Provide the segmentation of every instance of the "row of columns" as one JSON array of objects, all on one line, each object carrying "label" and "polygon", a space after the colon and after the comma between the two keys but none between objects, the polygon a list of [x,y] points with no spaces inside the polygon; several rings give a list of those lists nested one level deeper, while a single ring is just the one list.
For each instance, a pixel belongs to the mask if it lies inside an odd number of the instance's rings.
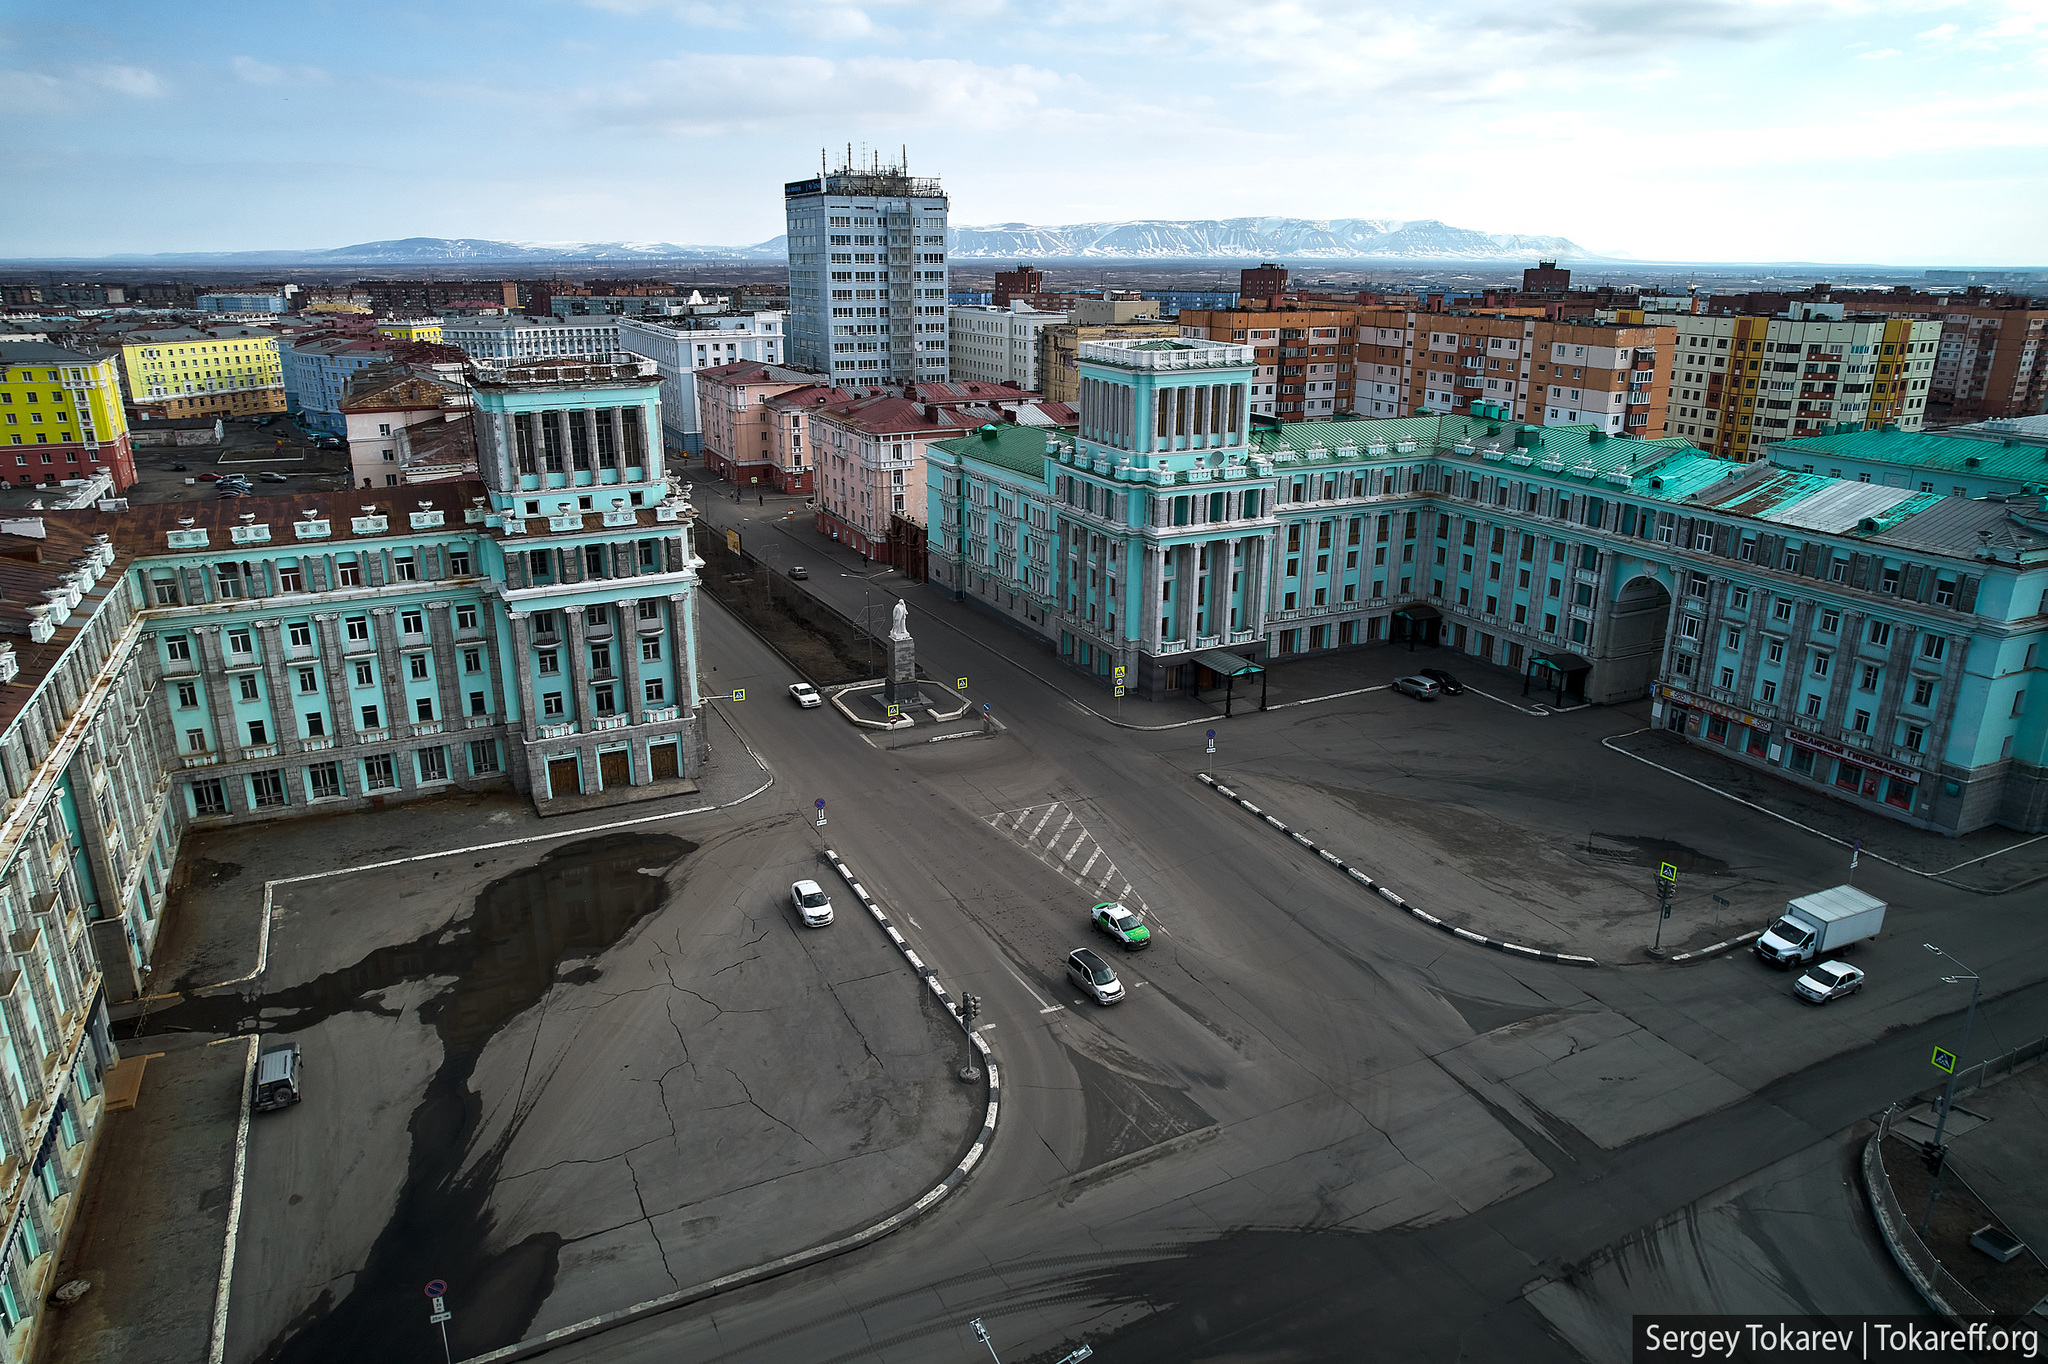
[{"label": "row of columns", "polygon": [[[522,475],[645,466],[650,445],[645,428],[643,407],[637,404],[607,408],[550,409],[511,414],[509,433],[500,423],[493,423],[499,432],[510,436],[510,452],[516,472]],[[599,412],[608,414],[608,420],[600,421]]]}]

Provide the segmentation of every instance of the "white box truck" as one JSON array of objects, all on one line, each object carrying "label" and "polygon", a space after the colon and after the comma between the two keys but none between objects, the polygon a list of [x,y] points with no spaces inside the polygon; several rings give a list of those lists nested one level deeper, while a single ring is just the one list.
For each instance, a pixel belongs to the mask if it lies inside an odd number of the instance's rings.
[{"label": "white box truck", "polygon": [[1760,959],[1784,969],[1839,952],[1853,943],[1874,936],[1882,927],[1886,903],[1852,886],[1843,885],[1791,899],[1784,914],[1770,925],[1753,947]]}]

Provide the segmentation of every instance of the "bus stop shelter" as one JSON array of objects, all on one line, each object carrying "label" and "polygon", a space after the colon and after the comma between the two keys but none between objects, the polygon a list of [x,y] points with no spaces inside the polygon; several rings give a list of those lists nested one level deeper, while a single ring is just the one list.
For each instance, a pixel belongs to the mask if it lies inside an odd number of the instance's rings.
[{"label": "bus stop shelter", "polygon": [[[1225,719],[1231,715],[1235,681],[1240,678],[1259,677],[1261,684],[1259,710],[1267,709],[1267,691],[1266,670],[1258,663],[1221,649],[1208,649],[1195,654],[1192,660],[1199,668],[1216,674],[1226,684]],[[1201,688],[1201,674],[1199,670],[1193,674],[1194,695],[1198,696]]]},{"label": "bus stop shelter", "polygon": [[1533,682],[1540,690],[1555,691],[1555,704],[1563,706],[1568,696],[1583,701],[1585,684],[1591,665],[1587,659],[1569,652],[1533,653],[1525,670],[1523,695],[1528,697]]}]

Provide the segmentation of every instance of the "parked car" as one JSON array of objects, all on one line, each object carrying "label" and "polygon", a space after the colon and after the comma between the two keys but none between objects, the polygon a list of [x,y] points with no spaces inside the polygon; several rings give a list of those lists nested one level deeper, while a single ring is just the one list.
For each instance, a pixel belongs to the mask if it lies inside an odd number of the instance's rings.
[{"label": "parked car", "polygon": [[1794,982],[1794,991],[1813,1004],[1824,1004],[1834,999],[1857,993],[1862,988],[1865,978],[1863,970],[1839,961],[1829,960],[1814,964]]},{"label": "parked car", "polygon": [[799,682],[789,685],[788,692],[801,708],[814,708],[822,705],[822,697],[812,685],[806,682]]},{"label": "parked car", "polygon": [[172,472],[183,472],[187,471],[188,466],[182,463],[175,463],[170,466]]},{"label": "parked car", "polygon": [[1068,958],[1068,975],[1076,985],[1100,1004],[1109,1005],[1121,1001],[1126,993],[1114,970],[1100,956],[1090,949],[1084,948],[1073,951]]},{"label": "parked car", "polygon": [[1095,905],[1091,913],[1091,922],[1094,927],[1118,942],[1127,950],[1140,950],[1151,946],[1151,931],[1125,906],[1117,902],[1106,902]]},{"label": "parked car", "polygon": [[804,879],[794,882],[791,888],[791,902],[807,927],[822,927],[830,925],[834,919],[830,899],[815,880]]},{"label": "parked car", "polygon": [[[218,473],[209,471],[197,475],[198,479],[202,481],[217,481],[223,476]],[[173,466],[181,468],[184,466]]]},{"label": "parked car", "polygon": [[295,1105],[301,1101],[302,1052],[299,1044],[293,1043],[266,1048],[259,1054],[252,1106],[259,1111],[271,1111]]},{"label": "parked car", "polygon": [[809,576],[807,568],[803,566],[792,566],[788,571],[788,577],[793,580],[806,580]]},{"label": "parked car", "polygon": [[277,483],[287,482],[289,476],[284,473],[276,471],[264,471],[259,476],[261,481]]},{"label": "parked car", "polygon": [[275,416],[267,416],[257,420],[256,425],[266,427],[271,425],[275,420]]},{"label": "parked car", "polygon": [[332,435],[320,435],[314,437],[311,442],[314,448],[336,450],[344,448],[345,443],[340,437]]},{"label": "parked car", "polygon": [[1461,695],[1464,689],[1454,676],[1446,670],[1435,668],[1420,669],[1417,675],[1435,682],[1444,695]]},{"label": "parked car", "polygon": [[217,494],[217,500],[236,498],[250,495],[246,489],[228,487],[220,490]]},{"label": "parked car", "polygon": [[1396,678],[1391,685],[1395,690],[1424,701],[1435,701],[1439,696],[1442,690],[1435,681],[1425,676],[1416,675]]}]

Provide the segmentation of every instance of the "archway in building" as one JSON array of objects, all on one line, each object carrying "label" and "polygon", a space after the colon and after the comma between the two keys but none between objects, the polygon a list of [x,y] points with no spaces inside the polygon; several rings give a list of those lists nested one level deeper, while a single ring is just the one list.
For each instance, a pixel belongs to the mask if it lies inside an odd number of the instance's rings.
[{"label": "archway in building", "polygon": [[1634,699],[1647,695],[1656,673],[1668,626],[1672,599],[1668,590],[1653,577],[1641,576],[1630,579],[1611,600],[1606,634],[1607,643],[1587,699],[1610,703]]}]

